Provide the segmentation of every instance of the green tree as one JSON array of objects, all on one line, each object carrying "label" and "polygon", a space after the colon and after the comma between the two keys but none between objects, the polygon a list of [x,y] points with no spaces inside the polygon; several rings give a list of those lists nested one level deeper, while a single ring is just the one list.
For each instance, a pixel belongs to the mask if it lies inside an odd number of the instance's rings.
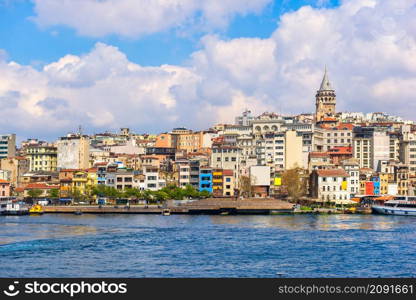
[{"label": "green tree", "polygon": [[239,177],[239,181],[238,184],[241,196],[246,197],[251,197],[254,195],[254,191],[253,187],[252,182],[249,176],[243,176],[243,175]]},{"label": "green tree", "polygon": [[78,188],[74,187],[71,192],[70,195],[74,202],[82,202],[86,200],[86,196],[83,194],[81,192]]},{"label": "green tree", "polygon": [[127,188],[129,189],[125,189],[123,193],[123,197],[127,198],[131,198],[138,199],[142,196],[140,190],[136,188]]},{"label": "green tree", "polygon": [[27,193],[30,198],[36,198],[40,197],[43,193],[43,191],[39,189],[29,189]]},{"label": "green tree", "polygon": [[123,196],[121,191],[120,191],[113,187],[108,187],[108,185],[105,189],[105,196],[111,198],[115,199],[117,198],[121,198]]},{"label": "green tree", "polygon": [[202,198],[206,198],[211,197],[211,193],[205,190],[199,192],[199,197]]},{"label": "green tree", "polygon": [[184,190],[184,196],[190,198],[197,198],[199,195],[198,191],[191,185],[186,185],[185,189]]},{"label": "green tree", "polygon": [[60,198],[59,197],[59,189],[54,188],[49,190],[48,191],[48,197],[54,199]]},{"label": "green tree", "polygon": [[306,195],[306,185],[305,181],[302,176],[303,172],[302,168],[296,167],[295,168],[287,170],[282,174],[282,185],[286,188],[288,196],[294,201],[298,201],[301,197]]},{"label": "green tree", "polygon": [[99,184],[101,185],[95,185],[92,189],[91,194],[95,196],[101,197],[105,197],[106,195],[106,188],[108,188],[104,185],[103,185]]},{"label": "green tree", "polygon": [[168,200],[169,196],[166,192],[160,190],[158,191],[157,191],[153,193],[154,197],[155,200],[159,202],[162,202]]},{"label": "green tree", "polygon": [[149,190],[145,190],[142,195],[142,196],[145,200],[149,202],[153,202],[154,201],[154,197],[153,192]]}]

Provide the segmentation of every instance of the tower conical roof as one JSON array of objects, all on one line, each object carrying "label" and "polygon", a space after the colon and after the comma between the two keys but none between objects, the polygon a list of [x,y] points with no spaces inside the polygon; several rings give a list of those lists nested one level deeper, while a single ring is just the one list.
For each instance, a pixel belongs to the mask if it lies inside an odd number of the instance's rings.
[{"label": "tower conical roof", "polygon": [[319,90],[322,91],[329,90],[333,90],[333,89],[329,81],[327,71],[326,65],[325,67],[325,71],[323,79]]}]

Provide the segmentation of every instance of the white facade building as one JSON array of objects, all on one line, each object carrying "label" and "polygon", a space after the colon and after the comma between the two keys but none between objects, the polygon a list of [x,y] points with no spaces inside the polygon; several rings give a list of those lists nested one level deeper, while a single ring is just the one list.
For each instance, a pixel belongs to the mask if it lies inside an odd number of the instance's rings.
[{"label": "white facade building", "polygon": [[57,169],[85,169],[89,167],[89,140],[88,136],[72,135],[67,135],[69,136],[59,138],[61,139],[57,141]]}]

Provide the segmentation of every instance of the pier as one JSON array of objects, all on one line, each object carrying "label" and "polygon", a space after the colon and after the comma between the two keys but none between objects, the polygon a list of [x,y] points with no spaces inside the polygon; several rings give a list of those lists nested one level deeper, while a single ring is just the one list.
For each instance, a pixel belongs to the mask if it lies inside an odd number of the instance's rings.
[{"label": "pier", "polygon": [[239,199],[231,198],[210,198],[186,203],[178,205],[174,205],[168,202],[167,206],[157,205],[94,205],[82,206],[76,205],[54,206],[44,206],[44,213],[82,213],[105,214],[119,213],[124,214],[161,214],[164,209],[169,209],[171,214],[261,214],[284,213],[292,213],[294,204],[287,202],[275,199],[263,198]]}]

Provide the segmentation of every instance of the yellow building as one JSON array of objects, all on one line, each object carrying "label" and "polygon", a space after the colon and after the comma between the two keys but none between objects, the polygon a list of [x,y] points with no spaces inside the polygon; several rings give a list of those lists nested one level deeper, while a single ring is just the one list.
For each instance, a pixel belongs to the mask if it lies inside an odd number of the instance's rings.
[{"label": "yellow building", "polygon": [[86,190],[88,178],[88,173],[82,170],[74,172],[74,174],[72,180],[72,189],[73,191],[77,190],[78,191],[82,194],[86,194]]},{"label": "yellow building", "polygon": [[92,188],[98,184],[97,171],[95,168],[84,170],[75,171],[72,180],[72,189],[75,190],[79,191],[82,195],[89,195],[91,191]]},{"label": "yellow building", "polygon": [[59,175],[60,179],[60,195],[64,198],[71,197],[77,192],[82,195],[90,196],[92,188],[98,184],[97,169],[95,168],[91,168],[85,170],[67,169],[61,170]]},{"label": "yellow building", "polygon": [[26,152],[26,156],[29,160],[29,171],[57,171],[57,148],[51,145],[47,146],[32,145],[27,147]]},{"label": "yellow building", "polygon": [[223,170],[221,169],[214,169],[212,174],[213,176],[212,183],[213,181],[213,194],[216,196],[223,196]]},{"label": "yellow building", "polygon": [[381,173],[379,174],[380,182],[380,194],[383,195],[387,195],[388,193],[388,192],[389,174],[385,173]]},{"label": "yellow building", "polygon": [[170,135],[171,139],[170,143],[172,147],[176,148],[178,150],[184,150],[189,153],[190,152],[195,152],[199,151],[202,147],[203,139],[203,132],[194,132],[185,128],[175,128]]},{"label": "yellow building", "polygon": [[234,174],[233,170],[223,170],[223,195],[226,196],[234,196],[235,185],[235,181]]}]

